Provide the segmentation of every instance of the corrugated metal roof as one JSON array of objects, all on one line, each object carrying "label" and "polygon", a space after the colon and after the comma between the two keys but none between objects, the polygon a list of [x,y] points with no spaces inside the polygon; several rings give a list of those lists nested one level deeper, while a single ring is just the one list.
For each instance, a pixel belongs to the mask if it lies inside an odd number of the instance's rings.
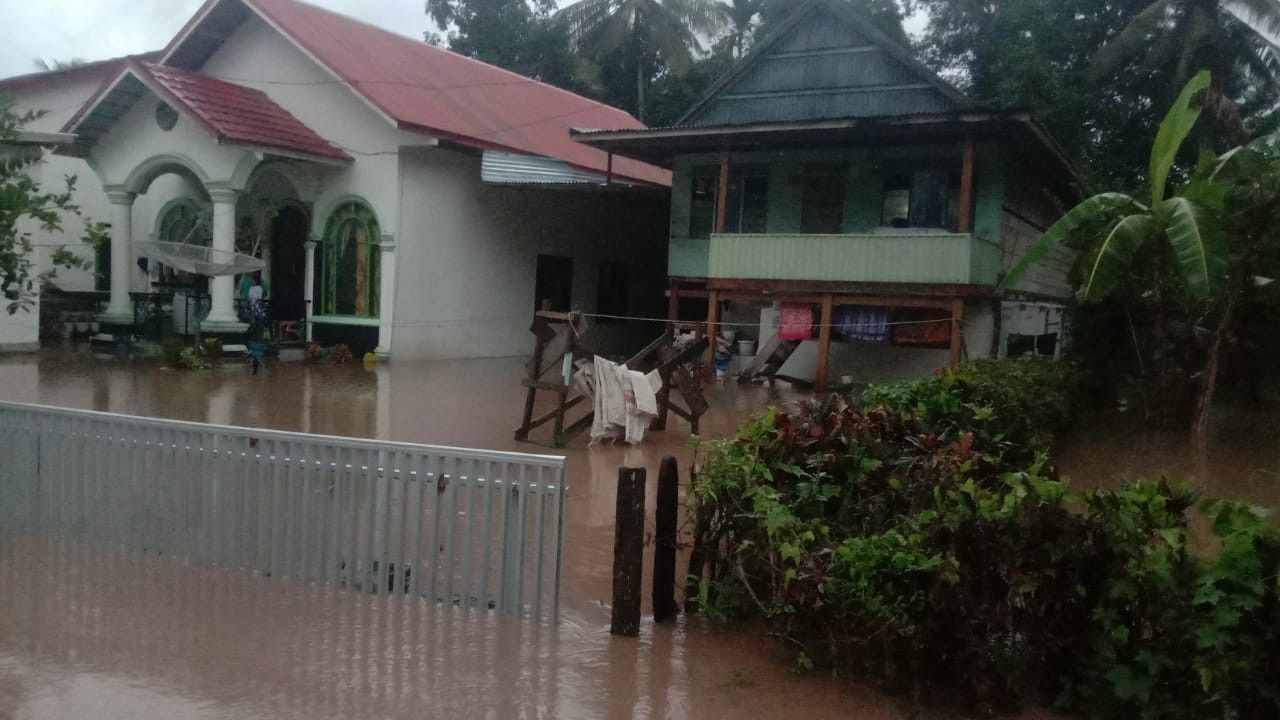
[{"label": "corrugated metal roof", "polygon": [[85,63],[68,68],[32,73],[0,79],[0,90],[12,92],[62,81],[71,81],[81,79],[92,79],[100,82],[105,81],[117,75],[126,62],[131,60],[149,62],[157,60],[163,51],[156,51],[148,53]]},{"label": "corrugated metal roof", "polygon": [[687,127],[901,116],[940,113],[962,109],[970,103],[917,60],[909,51],[885,36],[842,3],[812,0],[745,59],[677,124]]},{"label": "corrugated metal roof", "polygon": [[[243,2],[362,95],[367,101],[404,129],[432,134],[468,146],[532,154],[556,159],[580,169],[606,172],[608,154],[572,141],[568,130],[576,126],[616,129],[639,129],[645,126],[626,112],[531,79],[295,0],[210,0],[165,52],[165,64],[207,56],[207,52],[191,53],[189,44],[202,42],[200,28],[205,19],[223,17],[218,8],[222,3]],[[638,182],[670,186],[670,173],[637,160],[617,159],[614,174]]]},{"label": "corrugated metal roof", "polygon": [[611,181],[607,174],[580,169],[558,160],[544,157],[490,150],[485,150],[482,159],[482,179],[487,183],[526,185],[581,185],[601,186],[606,184],[631,185],[614,177]]}]

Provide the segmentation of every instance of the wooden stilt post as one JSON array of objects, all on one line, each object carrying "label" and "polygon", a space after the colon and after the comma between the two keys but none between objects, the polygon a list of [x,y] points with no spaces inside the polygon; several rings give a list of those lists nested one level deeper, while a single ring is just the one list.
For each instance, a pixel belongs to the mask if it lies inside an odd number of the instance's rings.
[{"label": "wooden stilt post", "polygon": [[967,135],[964,140],[961,182],[959,189],[957,231],[961,233],[972,233],[972,225],[974,194],[974,184],[973,180],[975,156],[975,144],[973,135]]},{"label": "wooden stilt post", "polygon": [[646,470],[642,468],[619,468],[617,492],[614,559],[613,568],[613,598],[610,634],[628,636],[637,636],[639,632],[641,612],[645,509],[645,492]]},{"label": "wooden stilt post", "polygon": [[727,148],[721,151],[718,184],[715,230],[717,234],[725,234],[727,227],[727,207],[729,187],[729,178],[731,154]]},{"label": "wooden stilt post", "polygon": [[677,531],[679,507],[679,470],[676,458],[668,456],[663,458],[659,469],[655,521],[655,533],[652,602],[655,622],[660,622],[674,618],[680,610],[675,598],[676,558]]},{"label": "wooden stilt post", "polygon": [[815,392],[820,394],[828,392],[828,366],[829,360],[833,310],[833,297],[829,293],[823,295],[820,315],[819,342],[815,378]]},{"label": "wooden stilt post", "polygon": [[715,373],[715,356],[717,349],[717,340],[719,333],[719,302],[718,291],[712,289],[708,294],[708,304],[706,333],[709,340],[706,357],[709,376],[714,377]]},{"label": "wooden stilt post", "polygon": [[953,367],[961,363],[962,358],[964,302],[962,298],[952,300],[951,309],[951,316],[950,365]]}]

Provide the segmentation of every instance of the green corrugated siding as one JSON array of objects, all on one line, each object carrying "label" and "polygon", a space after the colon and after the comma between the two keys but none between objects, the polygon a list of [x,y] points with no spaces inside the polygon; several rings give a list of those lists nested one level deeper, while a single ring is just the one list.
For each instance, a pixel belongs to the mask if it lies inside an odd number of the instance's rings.
[{"label": "green corrugated siding", "polygon": [[[993,283],[998,266],[998,247],[968,235],[941,234],[893,235],[716,235],[710,240],[706,277],[718,278],[868,282],[943,283]],[[992,262],[992,250],[997,252]]]},{"label": "green corrugated siding", "polygon": [[749,61],[749,65],[708,103],[681,124],[689,126],[751,123],[838,118],[895,116],[945,112],[957,108],[957,101],[934,86],[927,70],[903,63],[850,21],[820,6],[814,6],[788,33]]},{"label": "green corrugated siding", "polygon": [[[760,151],[734,154],[733,165],[769,166],[768,231],[773,236],[796,237],[800,227],[801,186],[798,180],[808,165],[845,163],[848,167],[844,230],[848,234],[868,233],[879,225],[882,199],[883,167],[894,162],[949,158],[958,163],[961,151],[959,144],[931,145],[815,150]],[[689,239],[691,184],[695,168],[718,166],[718,157],[712,154],[678,156],[674,165],[670,246],[668,269],[670,275],[678,277],[710,277],[708,239]],[[1001,147],[994,143],[981,143],[976,150],[974,235],[994,243],[999,243],[1002,225],[1004,194],[1004,159]],[[983,257],[975,264],[968,253],[958,262],[976,282],[993,283],[999,269],[997,256],[994,268],[990,268],[983,248]],[[932,264],[951,262],[954,256],[943,257],[925,262]],[[895,281],[887,277],[866,277],[871,281]],[[882,240],[892,236],[871,235],[876,239]],[[860,272],[864,278],[870,271],[864,267]],[[887,269],[891,272],[896,264],[889,261]]]}]

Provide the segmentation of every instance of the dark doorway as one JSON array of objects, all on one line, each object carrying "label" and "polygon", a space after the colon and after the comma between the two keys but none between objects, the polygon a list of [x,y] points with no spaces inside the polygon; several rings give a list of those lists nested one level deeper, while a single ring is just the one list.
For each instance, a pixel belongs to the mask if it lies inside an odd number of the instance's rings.
[{"label": "dark doorway", "polygon": [[572,294],[573,260],[569,257],[546,255],[539,255],[537,259],[536,275],[535,310],[541,309],[543,301],[550,301],[551,311],[568,312],[572,310]]},{"label": "dark doorway", "polygon": [[306,213],[298,207],[286,206],[279,211],[272,223],[271,290],[272,311],[276,321],[302,321],[306,315],[304,290],[306,273],[305,262],[305,243],[307,239],[309,223]]}]

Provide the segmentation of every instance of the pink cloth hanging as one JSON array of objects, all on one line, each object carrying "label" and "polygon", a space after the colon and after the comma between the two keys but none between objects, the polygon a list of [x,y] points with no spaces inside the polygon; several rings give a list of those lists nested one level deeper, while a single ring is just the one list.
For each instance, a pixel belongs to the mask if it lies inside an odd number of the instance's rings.
[{"label": "pink cloth hanging", "polygon": [[812,335],[813,325],[812,311],[811,306],[804,304],[797,304],[783,303],[780,310],[778,335],[780,340],[786,341],[803,340],[809,339]]}]

